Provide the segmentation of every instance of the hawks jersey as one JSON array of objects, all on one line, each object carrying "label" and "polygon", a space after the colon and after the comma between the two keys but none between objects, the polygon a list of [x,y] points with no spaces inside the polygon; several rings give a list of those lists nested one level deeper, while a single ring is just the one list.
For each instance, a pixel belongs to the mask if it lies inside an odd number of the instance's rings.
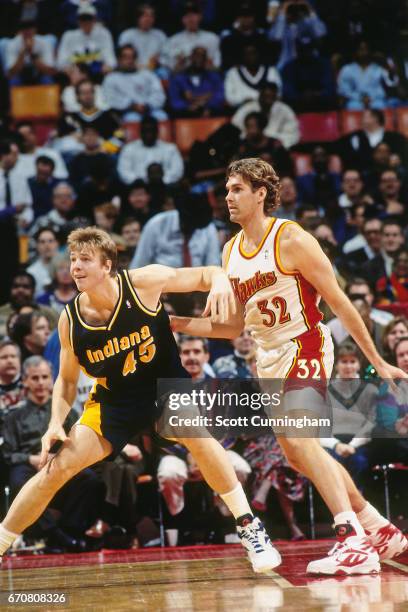
[{"label": "hawks jersey", "polygon": [[160,303],[155,311],[146,308],[140,300],[132,284],[126,269],[117,275],[119,287],[119,298],[109,321],[104,325],[95,326],[86,323],[80,310],[80,294],[66,306],[69,323],[70,343],[83,371],[93,378],[97,379],[98,387],[122,403],[137,398],[156,399],[156,380],[161,377],[185,377],[186,374],[181,364],[176,343],[170,328],[169,317]]},{"label": "hawks jersey", "polygon": [[272,218],[259,247],[251,253],[246,252],[243,246],[244,236],[242,230],[230,241],[226,259],[226,270],[231,282],[236,298],[244,306],[245,318],[245,326],[251,333],[258,346],[265,350],[275,348],[313,328],[322,320],[323,316],[318,307],[319,297],[315,289],[301,274],[285,271],[280,260],[279,251],[279,239],[284,227],[293,222],[283,219]]}]

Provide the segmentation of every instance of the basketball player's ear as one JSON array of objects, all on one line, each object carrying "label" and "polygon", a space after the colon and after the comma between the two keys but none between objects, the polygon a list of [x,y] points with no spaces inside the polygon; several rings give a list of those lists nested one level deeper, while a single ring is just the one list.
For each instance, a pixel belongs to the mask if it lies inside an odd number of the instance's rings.
[{"label": "basketball player's ear", "polygon": [[263,203],[266,197],[267,193],[266,187],[263,186],[258,189],[258,202],[259,204]]}]

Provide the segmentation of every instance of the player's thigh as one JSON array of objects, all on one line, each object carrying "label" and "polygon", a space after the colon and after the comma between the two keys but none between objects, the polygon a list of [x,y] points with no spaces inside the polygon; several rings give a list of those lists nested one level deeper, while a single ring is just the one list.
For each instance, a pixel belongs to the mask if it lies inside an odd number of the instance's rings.
[{"label": "player's thigh", "polygon": [[72,476],[87,467],[102,460],[112,453],[112,447],[110,442],[98,434],[88,426],[75,423],[70,432],[67,440],[48,465],[48,473],[59,472]]}]

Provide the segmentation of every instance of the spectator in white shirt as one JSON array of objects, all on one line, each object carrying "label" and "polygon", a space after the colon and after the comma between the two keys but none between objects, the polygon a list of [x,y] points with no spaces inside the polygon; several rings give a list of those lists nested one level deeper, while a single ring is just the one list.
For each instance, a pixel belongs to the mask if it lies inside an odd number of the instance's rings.
[{"label": "spectator in white shirt", "polygon": [[278,95],[278,87],[276,83],[267,83],[261,88],[258,99],[246,103],[238,109],[232,118],[232,123],[241,130],[242,137],[245,137],[245,119],[248,114],[254,112],[261,112],[267,117],[268,121],[267,125],[263,133],[270,138],[275,138],[281,141],[284,147],[289,148],[299,142],[300,137],[299,124],[296,116],[292,109],[286,104],[277,99]]},{"label": "spectator in white shirt", "polygon": [[162,59],[162,63],[173,71],[181,70],[187,67],[188,60],[192,52],[195,47],[203,47],[207,49],[209,64],[208,68],[219,68],[221,63],[221,58],[219,44],[219,37],[212,32],[199,29],[202,18],[202,13],[199,5],[189,1],[185,6],[183,13],[182,20],[185,29],[169,38],[164,49]]},{"label": "spectator in white shirt", "polygon": [[22,141],[22,151],[19,157],[18,164],[20,170],[28,178],[33,177],[36,173],[36,168],[35,164],[38,157],[43,156],[49,157],[55,163],[54,177],[58,179],[66,179],[69,175],[64,161],[59,152],[49,148],[37,146],[37,137],[31,122],[20,122],[17,127],[17,131],[21,137]]},{"label": "spectator in white shirt", "polygon": [[84,63],[90,66],[92,73],[96,74],[107,73],[115,67],[116,61],[112,36],[110,32],[106,28],[96,21],[96,9],[90,4],[83,2],[78,9],[78,21],[79,29],[66,31],[63,35],[59,47],[57,59],[57,65],[60,70],[67,71],[75,64]]},{"label": "spectator in white shirt", "polygon": [[10,85],[25,85],[48,84],[53,82],[53,76],[56,72],[55,65],[54,50],[50,41],[41,36],[37,35],[37,30],[35,22],[31,21],[21,22],[19,29],[19,33],[6,45],[5,60],[5,68],[10,81]]},{"label": "spectator in white shirt", "polygon": [[162,85],[158,77],[151,70],[137,70],[137,53],[133,46],[125,45],[118,50],[118,69],[106,76],[103,85],[103,92],[109,108],[119,112],[125,121],[140,121],[144,114],[150,114],[158,120],[168,119],[163,109],[166,99]]},{"label": "spectator in white shirt", "polygon": [[[78,100],[76,88],[78,84],[84,80],[90,80],[91,76],[91,72],[89,68],[86,64],[74,64],[68,74],[70,80],[70,84],[63,91],[61,95],[61,100],[65,113],[75,113],[81,111],[81,102]],[[109,108],[104,99],[101,85],[94,84],[95,106],[97,110],[105,110]]]},{"label": "spectator in white shirt", "polygon": [[0,260],[2,264],[0,295],[1,301],[10,289],[11,281],[18,270],[19,260],[18,228],[26,228],[33,219],[32,204],[32,198],[26,176],[22,175],[18,167],[18,158],[19,152],[16,142],[4,140],[0,142]]},{"label": "spectator in white shirt", "polygon": [[137,9],[136,23],[137,27],[128,29],[122,32],[118,41],[119,46],[132,45],[137,53],[137,64],[139,69],[146,69],[153,70],[157,68],[159,64],[159,59],[162,53],[167,37],[162,31],[153,27],[155,22],[155,8],[148,4],[142,4]]},{"label": "spectator in white shirt", "polygon": [[53,258],[58,252],[58,248],[59,246],[56,234],[52,228],[43,227],[39,230],[35,236],[37,256],[33,263],[28,267],[27,271],[32,274],[36,281],[34,298],[45,292],[47,286],[51,283],[50,268],[50,264]]},{"label": "spectator in white shirt", "polygon": [[267,83],[272,82],[276,83],[279,91],[281,87],[281,79],[279,74],[275,67],[261,63],[261,58],[258,50],[256,46],[251,43],[242,47],[241,65],[228,69],[225,79],[225,97],[228,104],[233,107],[237,107],[249,101],[258,99],[261,88]]},{"label": "spectator in white shirt", "polygon": [[163,170],[163,180],[165,184],[170,184],[176,182],[182,177],[184,168],[183,161],[179,151],[175,144],[162,141],[158,139],[158,125],[156,120],[152,117],[146,117],[141,122],[141,138],[124,146],[120,154],[118,162],[118,171],[120,179],[126,184],[130,184],[140,178],[146,181],[148,167],[153,163],[161,164]]}]

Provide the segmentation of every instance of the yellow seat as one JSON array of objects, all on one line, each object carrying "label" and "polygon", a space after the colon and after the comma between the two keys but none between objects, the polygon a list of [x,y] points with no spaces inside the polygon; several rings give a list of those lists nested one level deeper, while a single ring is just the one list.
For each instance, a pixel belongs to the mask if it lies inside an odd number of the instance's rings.
[{"label": "yellow seat", "polygon": [[50,119],[57,119],[60,113],[60,89],[58,85],[39,85],[37,86],[18,86],[10,88],[11,116],[16,120],[45,118]]}]

